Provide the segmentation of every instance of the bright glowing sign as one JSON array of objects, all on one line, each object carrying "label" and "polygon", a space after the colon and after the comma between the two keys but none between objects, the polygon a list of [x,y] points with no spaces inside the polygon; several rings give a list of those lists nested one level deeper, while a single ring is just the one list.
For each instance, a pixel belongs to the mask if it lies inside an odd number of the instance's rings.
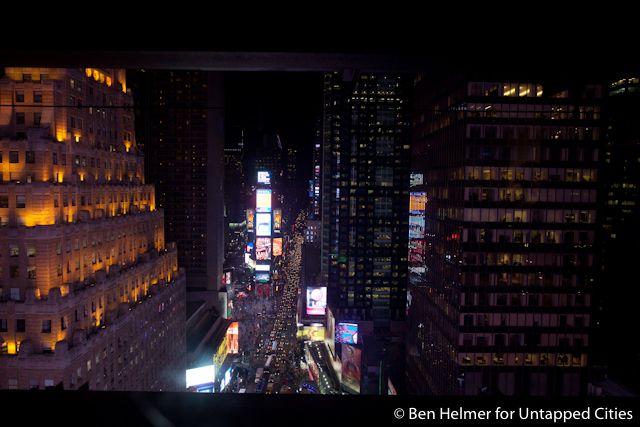
[{"label": "bright glowing sign", "polygon": [[254,268],[255,266],[255,260],[252,259],[250,253],[245,253],[245,264],[251,268]]},{"label": "bright glowing sign", "polygon": [[280,209],[274,209],[274,215],[273,224],[274,222],[273,228],[275,232],[279,232],[281,228],[282,216],[282,210]]},{"label": "bright glowing sign", "polygon": [[336,342],[340,343],[351,344],[358,344],[358,324],[339,322],[336,327],[335,333],[336,335]]},{"label": "bright glowing sign", "polygon": [[423,174],[419,173],[411,173],[410,176],[410,187],[413,187],[418,185],[422,185],[424,181],[423,180]]},{"label": "bright glowing sign", "polygon": [[424,239],[425,224],[425,220],[424,216],[413,215],[409,217],[409,239]]},{"label": "bright glowing sign", "polygon": [[255,269],[256,271],[265,272],[269,272],[270,270],[270,264],[256,264]]},{"label": "bright glowing sign", "polygon": [[256,213],[256,236],[271,236],[271,213]]},{"label": "bright glowing sign", "polygon": [[256,212],[271,212],[271,196],[272,192],[271,189],[256,189]]},{"label": "bright glowing sign", "polygon": [[238,342],[239,334],[239,324],[237,321],[231,323],[228,328],[226,334],[228,342],[228,347],[227,354],[237,354],[239,351],[239,340]]},{"label": "bright glowing sign", "polygon": [[187,388],[196,386],[215,382],[215,365],[209,365],[198,368],[186,370],[186,386]]},{"label": "bright glowing sign", "polygon": [[254,242],[248,242],[246,248],[246,253],[251,253],[254,248]]},{"label": "bright glowing sign", "polygon": [[257,174],[257,183],[262,184],[270,185],[270,172],[268,171],[258,171]]},{"label": "bright glowing sign", "polygon": [[272,255],[274,256],[278,256],[282,255],[282,238],[274,238],[273,241],[273,248]]},{"label": "bright glowing sign", "polygon": [[327,296],[326,287],[307,287],[307,315],[324,315],[326,311]]},{"label": "bright glowing sign", "polygon": [[347,388],[356,393],[360,393],[361,369],[361,349],[350,345],[343,345],[342,350],[342,384]]},{"label": "bright glowing sign", "polygon": [[252,209],[248,209],[246,210],[247,226],[247,231],[252,232],[254,228],[254,210]]},{"label": "bright glowing sign", "polygon": [[424,213],[427,201],[426,192],[410,192],[410,207],[409,209],[411,214],[417,214]]},{"label": "bright glowing sign", "polygon": [[260,261],[265,260],[271,260],[271,239],[266,237],[260,237],[256,239],[256,259]]},{"label": "bright glowing sign", "polygon": [[270,281],[270,277],[269,273],[265,273],[261,272],[260,273],[256,273],[255,278],[256,281],[262,283],[266,283]]}]

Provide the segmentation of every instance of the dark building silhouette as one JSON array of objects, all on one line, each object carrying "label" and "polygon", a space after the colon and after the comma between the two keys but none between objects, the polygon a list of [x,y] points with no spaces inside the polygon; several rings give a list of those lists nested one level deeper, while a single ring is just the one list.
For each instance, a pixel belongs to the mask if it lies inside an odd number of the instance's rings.
[{"label": "dark building silhouette", "polygon": [[616,332],[628,327],[630,315],[636,308],[635,298],[629,297],[634,291],[636,253],[630,248],[637,247],[640,237],[640,209],[638,205],[640,198],[640,81],[637,75],[618,79],[608,85],[608,95],[605,112],[606,122],[605,138],[602,153],[600,229],[602,242],[601,261],[601,277],[598,298],[599,306],[595,339],[597,364],[607,364],[610,375],[617,381],[640,391],[640,346],[637,339],[621,339]]},{"label": "dark building silhouette", "polygon": [[137,131],[145,152],[145,166],[149,181],[155,184],[157,191],[156,201],[165,211],[166,234],[177,243],[179,263],[185,267],[187,275],[187,298],[191,301],[206,301],[211,306],[216,306],[221,280],[224,254],[223,177],[224,169],[223,158],[224,140],[223,117],[223,86],[221,73],[197,71],[147,71],[134,73],[132,80],[139,94],[136,99],[136,119]]},{"label": "dark building silhouette", "polygon": [[437,81],[417,80],[414,119],[415,151],[424,157],[424,177],[428,200],[426,211],[426,274],[424,284],[411,289],[407,354],[407,379],[410,392],[442,394],[579,395],[587,393],[591,318],[591,299],[597,272],[594,261],[597,224],[597,191],[599,158],[603,144],[601,124],[601,86],[596,84],[511,79],[470,79],[453,77]]}]

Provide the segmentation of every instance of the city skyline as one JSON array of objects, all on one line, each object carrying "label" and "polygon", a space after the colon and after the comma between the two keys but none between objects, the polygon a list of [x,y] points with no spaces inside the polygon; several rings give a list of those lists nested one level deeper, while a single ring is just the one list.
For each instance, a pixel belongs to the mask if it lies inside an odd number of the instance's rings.
[{"label": "city skyline", "polygon": [[[44,182],[63,188],[73,176],[78,189],[69,202],[88,207],[96,197],[82,194],[82,187],[111,180],[97,156],[78,154],[63,160],[55,148],[21,150],[18,145],[40,138],[31,128],[55,128],[45,137],[72,147],[86,143],[108,153],[135,153],[141,139],[145,156],[113,168],[112,177],[146,189],[129,197],[144,207],[132,209],[125,199],[113,212],[115,217],[163,207],[168,238],[177,242],[178,268],[186,267],[186,283],[185,336],[194,335],[187,359],[193,369],[205,359],[214,361],[218,392],[242,379],[259,365],[283,364],[278,384],[284,391],[304,368],[323,392],[446,394],[499,394],[579,395],[607,393],[590,354],[595,351],[598,365],[612,364],[617,359],[603,353],[600,338],[623,323],[611,313],[625,304],[600,285],[612,269],[625,269],[609,240],[634,233],[635,204],[633,166],[606,170],[606,157],[634,155],[637,129],[625,125],[624,112],[637,107],[632,96],[623,104],[607,103],[621,92],[633,94],[638,86],[635,76],[585,80],[584,84],[513,75],[446,79],[440,87],[435,76],[351,71],[309,74],[288,86],[286,73],[259,78],[233,101],[221,96],[227,78],[238,86],[251,79],[242,73],[129,71],[139,79],[128,84],[124,75],[97,68],[71,69],[60,76],[30,68],[20,73],[8,67],[3,82],[13,81],[3,93],[4,130],[12,135],[3,140],[3,190],[8,189],[2,230],[52,226],[43,214],[19,215],[32,209],[32,199],[11,191]],[[245,307],[247,294],[250,302],[260,301],[295,313],[295,334],[274,341],[273,358],[245,361],[245,353],[264,345],[258,331],[254,343],[245,343],[246,319],[231,327]],[[2,304],[43,299],[53,286],[36,284],[40,293],[10,285],[19,278],[40,280],[41,267],[32,265],[47,251],[22,240],[15,250],[12,236],[6,243]],[[8,338],[19,329],[13,314],[1,315],[4,355],[19,354],[17,340]],[[257,181],[259,171],[271,172],[268,234],[265,213],[255,202],[267,187]],[[60,214],[67,222],[92,223],[100,207]],[[249,93],[265,85],[272,91],[261,105],[251,105]],[[50,111],[72,111],[61,121],[70,133],[50,123]],[[305,364],[286,359],[280,341],[301,353]],[[62,98],[49,98],[48,81],[64,81]],[[276,260],[276,249],[299,256],[301,265]],[[0,387],[28,388],[21,376],[18,382],[4,375]],[[275,242],[276,207],[280,210],[282,241]],[[27,172],[46,157],[48,172]],[[620,368],[613,379],[635,386]],[[298,292],[296,308],[281,292]],[[326,291],[326,311],[314,300]],[[160,77],[152,89],[139,82]],[[254,231],[248,231],[248,210],[252,210]],[[309,282],[288,287],[294,276]],[[50,322],[67,325],[57,312]],[[129,99],[113,103],[110,92]],[[602,212],[607,216],[601,230],[596,227]],[[277,335],[291,331],[276,322]],[[624,140],[629,148],[616,151],[618,141]],[[599,314],[604,321],[599,331],[594,327]],[[93,113],[106,120],[94,125]],[[52,327],[40,326],[39,337]],[[610,206],[624,206],[616,214]],[[319,363],[327,355],[333,363]],[[296,104],[306,98],[307,108]],[[239,351],[234,345],[239,330]],[[322,116],[322,132],[316,125]]]}]

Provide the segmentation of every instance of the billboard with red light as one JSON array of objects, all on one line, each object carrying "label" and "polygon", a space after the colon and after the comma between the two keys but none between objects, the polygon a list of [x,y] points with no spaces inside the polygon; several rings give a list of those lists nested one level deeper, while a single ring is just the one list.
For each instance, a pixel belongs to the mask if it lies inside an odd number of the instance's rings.
[{"label": "billboard with red light", "polygon": [[361,349],[351,345],[346,344],[342,346],[342,356],[341,360],[342,366],[342,385],[348,390],[354,393],[360,393],[361,369]]},{"label": "billboard with red light", "polygon": [[326,287],[307,287],[307,306],[306,310],[308,315],[325,315],[326,310],[327,298],[327,291]]}]

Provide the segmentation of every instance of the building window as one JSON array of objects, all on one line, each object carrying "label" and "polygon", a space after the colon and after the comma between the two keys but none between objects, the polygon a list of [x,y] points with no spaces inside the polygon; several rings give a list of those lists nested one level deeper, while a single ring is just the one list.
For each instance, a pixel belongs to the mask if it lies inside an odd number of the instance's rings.
[{"label": "building window", "polygon": [[30,150],[25,152],[25,162],[28,163],[32,164],[35,163],[35,151],[30,151]]},{"label": "building window", "polygon": [[16,332],[25,332],[26,328],[26,320],[24,319],[17,319],[16,322]]},{"label": "building window", "polygon": [[24,195],[17,195],[16,198],[16,208],[25,208],[26,206],[26,199]]},{"label": "building window", "polygon": [[15,121],[16,125],[24,125],[25,123],[25,113],[23,112],[17,112],[15,115]]},{"label": "building window", "polygon": [[19,255],[19,247],[16,245],[11,244],[9,248],[10,249],[9,252],[10,257],[18,257]]},{"label": "building window", "polygon": [[0,208],[8,208],[9,206],[8,200],[9,200],[7,195],[0,195]]},{"label": "building window", "polygon": [[27,256],[30,257],[35,257],[36,255],[36,250],[34,246],[28,246],[27,249]]},{"label": "building window", "polygon": [[51,320],[43,320],[42,323],[42,333],[51,333]]},{"label": "building window", "polygon": [[0,332],[7,332],[8,328],[8,326],[7,319],[0,319]]},{"label": "building window", "polygon": [[34,115],[34,126],[40,126],[42,117],[42,113],[38,112],[35,112]]},{"label": "building window", "polygon": [[[10,278],[19,278],[19,267],[14,265],[10,266]],[[17,288],[12,288],[12,290],[15,289],[19,292],[19,289]]]},{"label": "building window", "polygon": [[60,320],[60,324],[61,330],[66,330],[67,328],[66,320],[65,317],[61,317]]},{"label": "building window", "polygon": [[17,151],[10,151],[9,154],[9,162],[12,163],[19,163],[19,152]]},{"label": "building window", "polygon": [[28,279],[33,280],[37,279],[36,278],[36,267],[34,266],[30,266],[28,267],[27,268],[27,275]]},{"label": "building window", "polygon": [[22,91],[16,91],[15,97],[15,101],[21,103],[25,102],[24,101],[24,92]]},{"label": "building window", "polygon": [[35,91],[33,94],[33,99],[34,103],[42,103],[42,92],[40,91]]}]

